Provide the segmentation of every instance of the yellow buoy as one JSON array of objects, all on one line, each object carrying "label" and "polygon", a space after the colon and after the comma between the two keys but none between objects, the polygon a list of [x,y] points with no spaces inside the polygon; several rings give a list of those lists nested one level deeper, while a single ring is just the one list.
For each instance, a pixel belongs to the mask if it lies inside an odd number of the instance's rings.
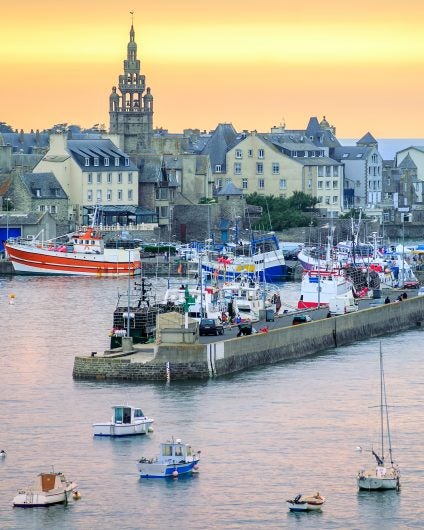
[{"label": "yellow buoy", "polygon": [[74,491],[73,494],[73,498],[74,500],[78,500],[81,499],[81,493],[80,495],[79,491]]}]

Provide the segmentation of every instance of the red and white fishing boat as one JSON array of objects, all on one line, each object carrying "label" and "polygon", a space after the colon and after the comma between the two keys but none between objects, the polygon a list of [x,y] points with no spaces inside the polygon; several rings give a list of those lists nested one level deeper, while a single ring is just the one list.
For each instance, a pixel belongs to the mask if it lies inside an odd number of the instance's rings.
[{"label": "red and white fishing boat", "polygon": [[303,309],[328,306],[331,299],[352,294],[353,284],[345,275],[343,270],[324,271],[325,270],[310,270],[304,273],[302,278],[300,298],[298,302],[298,309]]},{"label": "red and white fishing boat", "polygon": [[95,230],[94,226],[83,229],[71,235],[69,241],[63,244],[59,244],[52,240],[44,242],[34,238],[30,240],[26,239],[9,240],[4,245],[8,256],[13,265],[15,272],[19,274],[64,275],[105,276],[133,275],[141,273],[141,264],[140,253],[138,249],[105,248],[101,234]]}]

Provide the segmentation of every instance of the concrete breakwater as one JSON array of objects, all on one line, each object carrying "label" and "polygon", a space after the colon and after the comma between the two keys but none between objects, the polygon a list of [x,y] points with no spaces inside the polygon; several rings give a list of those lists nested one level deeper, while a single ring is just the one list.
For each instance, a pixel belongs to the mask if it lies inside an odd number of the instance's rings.
[{"label": "concrete breakwater", "polygon": [[409,329],[420,325],[424,319],[424,297],[419,296],[397,303],[376,306],[353,313],[331,318],[327,318],[296,326],[281,327],[267,332],[205,344],[200,344],[193,341],[187,342],[159,344],[149,349],[145,347],[144,354],[137,353],[125,355],[77,356],[74,361],[73,375],[74,379],[127,380],[137,381],[150,380],[164,380],[168,377],[172,380],[193,380],[221,376],[257,366],[306,357],[324,350],[373,337],[380,336]]}]

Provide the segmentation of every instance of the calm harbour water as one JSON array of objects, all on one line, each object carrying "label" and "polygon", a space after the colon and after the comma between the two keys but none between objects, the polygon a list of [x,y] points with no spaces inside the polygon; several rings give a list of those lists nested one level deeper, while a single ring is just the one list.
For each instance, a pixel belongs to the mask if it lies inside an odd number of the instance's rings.
[{"label": "calm harbour water", "polygon": [[[402,471],[402,492],[357,493],[355,477],[358,469],[371,461],[369,453],[354,451],[357,446],[370,449],[370,442],[378,443],[377,428],[378,410],[370,407],[379,403],[378,359],[379,340],[372,339],[295,362],[281,363],[202,383],[147,383],[139,384],[73,381],[72,372],[74,355],[106,349],[118,288],[126,290],[126,279],[0,277],[1,357],[0,386],[1,417],[0,448],[7,450],[7,458],[0,462],[0,528],[5,529],[141,529],[251,529],[266,528],[339,529],[423,528],[424,508],[421,501],[424,479],[424,458],[422,448],[424,417],[422,383],[424,376],[422,353],[423,330],[418,329],[382,338],[391,422],[395,456]],[[136,467],[138,457],[156,455],[159,443],[175,435],[203,452],[199,475],[175,480],[139,480]],[[12,509],[12,501],[17,489],[28,485],[38,473],[53,466],[78,482],[82,499],[69,505],[38,509]],[[153,435],[123,440],[93,439],[90,424],[109,419],[111,405],[123,402],[141,405],[145,413],[155,419]],[[328,498],[322,513],[288,514],[285,499],[318,490]],[[286,284],[287,298],[295,301],[299,284]],[[12,292],[16,303],[8,304]]]}]

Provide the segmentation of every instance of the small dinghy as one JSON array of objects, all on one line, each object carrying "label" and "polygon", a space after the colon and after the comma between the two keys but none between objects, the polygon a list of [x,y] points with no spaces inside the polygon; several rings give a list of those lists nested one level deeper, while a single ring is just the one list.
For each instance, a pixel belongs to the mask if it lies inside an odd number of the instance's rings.
[{"label": "small dinghy", "polygon": [[326,499],[318,492],[314,495],[304,496],[301,494],[297,495],[294,499],[285,501],[289,504],[288,505],[290,511],[304,511],[321,510],[322,506]]},{"label": "small dinghy", "polygon": [[0,450],[0,459],[3,458],[7,457],[6,456],[6,450],[5,452],[2,448],[2,450]]},{"label": "small dinghy", "polygon": [[117,405],[112,407],[113,411],[112,417],[110,422],[100,423],[93,424],[93,432],[94,436],[104,436],[115,437],[137,435],[142,435],[153,431],[151,425],[153,424],[154,420],[145,416],[140,407],[139,408],[128,405]]},{"label": "small dinghy", "polygon": [[26,508],[33,507],[42,507],[57,504],[66,504],[77,487],[77,483],[67,480],[64,474],[60,472],[52,472],[50,473],[40,473],[37,478],[34,485],[22,490],[18,490],[18,494],[13,498],[13,506]]},{"label": "small dinghy", "polygon": [[138,462],[138,470],[141,478],[150,478],[177,477],[181,474],[194,473],[198,471],[198,464],[200,460],[200,451],[194,452],[190,445],[182,443],[180,439],[173,440],[160,444],[160,455],[154,458],[149,458],[143,457]]}]

